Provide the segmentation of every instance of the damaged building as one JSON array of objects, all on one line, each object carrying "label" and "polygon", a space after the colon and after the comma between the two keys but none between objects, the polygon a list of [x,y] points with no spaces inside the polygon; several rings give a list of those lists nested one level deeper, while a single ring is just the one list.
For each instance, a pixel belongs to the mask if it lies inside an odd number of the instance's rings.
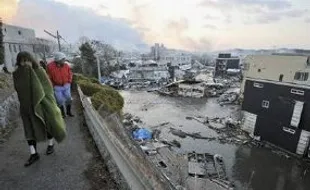
[{"label": "damaged building", "polygon": [[243,128],[256,138],[273,144],[286,150],[299,155],[310,157],[309,152],[310,126],[310,81],[309,77],[310,67],[310,61],[309,57],[305,56],[269,55],[254,55],[246,57],[245,62],[245,67],[244,78],[241,90],[244,100],[243,99],[242,109],[244,112],[244,119]]},{"label": "damaged building", "polygon": [[30,52],[37,59],[43,59],[46,55],[50,54],[55,50],[56,44],[49,40],[44,39],[40,38],[36,38],[35,31],[32,29],[7,24],[3,24],[2,30],[3,38],[3,42],[5,58],[5,62],[4,66],[9,70],[7,71],[13,71],[16,63],[16,57],[19,52],[24,51]]},{"label": "damaged building", "polygon": [[223,76],[229,74],[227,75],[232,75],[239,74],[240,72],[240,58],[235,56],[233,56],[229,53],[220,53],[216,59],[215,72],[215,76]]}]

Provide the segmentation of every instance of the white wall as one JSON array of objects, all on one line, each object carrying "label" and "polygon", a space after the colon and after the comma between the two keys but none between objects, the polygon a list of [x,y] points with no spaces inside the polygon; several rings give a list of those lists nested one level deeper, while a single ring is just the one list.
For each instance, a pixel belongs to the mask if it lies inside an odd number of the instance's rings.
[{"label": "white wall", "polygon": [[3,41],[5,52],[5,66],[7,67],[9,71],[13,71],[15,65],[16,59],[17,54],[21,51],[27,51],[31,53],[33,53],[33,48],[30,44],[34,42],[35,40],[35,34],[34,30],[15,26],[4,24],[3,27],[2,31],[4,36]]},{"label": "white wall", "polygon": [[[307,56],[296,56],[274,55],[252,55],[246,57],[244,61],[244,67],[247,68],[244,72],[244,79],[242,87],[242,93],[243,91],[244,83],[247,78],[266,80],[275,81],[279,82],[279,78],[281,74],[283,74],[283,78],[282,82],[285,83],[306,85],[310,85],[310,66],[307,65]],[[294,80],[295,72],[309,72],[309,77],[307,81],[302,81]]]},{"label": "white wall", "polygon": [[36,59],[40,58],[40,53],[34,52],[34,45],[37,44],[44,44],[50,47],[51,51],[55,45],[52,41],[47,40],[43,39],[36,39],[35,35],[35,31],[32,29],[24,28],[16,26],[4,24],[2,30],[3,30],[3,34],[4,36],[3,41],[5,53],[5,65],[8,69],[9,71],[13,71],[15,66],[17,54],[21,51],[26,51],[33,54]]}]

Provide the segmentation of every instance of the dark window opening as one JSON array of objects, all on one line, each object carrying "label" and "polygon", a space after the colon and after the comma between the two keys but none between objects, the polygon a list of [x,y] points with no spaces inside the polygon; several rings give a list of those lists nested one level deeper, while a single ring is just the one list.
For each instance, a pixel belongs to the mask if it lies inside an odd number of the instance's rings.
[{"label": "dark window opening", "polygon": [[18,31],[18,34],[21,35],[22,34],[21,31]]},{"label": "dark window opening", "polygon": [[283,80],[283,76],[285,75],[281,74],[279,77],[279,81],[282,82]]},{"label": "dark window opening", "polygon": [[309,76],[309,73],[307,72],[296,72],[294,78],[296,80],[303,81],[307,81]]},{"label": "dark window opening", "polygon": [[262,106],[263,108],[267,108],[268,110],[269,106],[269,101],[263,100],[262,102]]},{"label": "dark window opening", "polygon": [[261,72],[261,69],[258,69],[258,72]]},{"label": "dark window opening", "polygon": [[17,53],[17,49],[15,44],[14,46],[13,44],[14,52]]},{"label": "dark window opening", "polygon": [[167,165],[162,161],[160,161],[159,164],[159,166],[163,168],[167,168]]}]

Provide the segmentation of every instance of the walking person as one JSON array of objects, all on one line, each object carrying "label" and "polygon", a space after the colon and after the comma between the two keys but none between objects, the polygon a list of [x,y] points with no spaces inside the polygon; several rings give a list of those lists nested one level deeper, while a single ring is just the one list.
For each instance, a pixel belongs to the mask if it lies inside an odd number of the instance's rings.
[{"label": "walking person", "polygon": [[13,73],[14,86],[17,93],[20,104],[20,112],[24,128],[25,136],[29,146],[31,155],[25,164],[25,167],[29,166],[35,162],[40,158],[36,148],[37,142],[45,141],[48,140],[48,145],[46,151],[47,155],[54,153],[54,138],[59,144],[66,136],[65,124],[58,107],[53,92],[52,85],[46,73],[35,60],[29,52],[20,52],[17,56],[17,68]]},{"label": "walking person", "polygon": [[[71,96],[71,92],[72,74],[70,67],[66,62],[66,55],[60,52],[56,52],[54,56],[54,61],[48,64],[47,67],[47,72],[53,85],[54,89],[54,91],[57,103],[61,111],[64,118],[65,118],[67,114],[68,116],[73,117],[74,115],[72,114],[71,107],[72,100]],[[66,106],[66,113],[65,111],[65,107],[63,106]]]}]

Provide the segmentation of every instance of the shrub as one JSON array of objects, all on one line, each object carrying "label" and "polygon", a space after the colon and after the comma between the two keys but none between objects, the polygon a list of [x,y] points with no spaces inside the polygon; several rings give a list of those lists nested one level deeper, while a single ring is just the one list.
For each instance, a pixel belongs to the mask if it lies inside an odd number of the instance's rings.
[{"label": "shrub", "polygon": [[5,77],[0,76],[0,89],[8,88],[9,86],[8,82]]},{"label": "shrub", "polygon": [[101,84],[98,79],[94,78],[89,78],[89,79],[92,83]]},{"label": "shrub", "polygon": [[114,112],[121,113],[121,111],[124,105],[124,100],[122,96],[114,89],[110,87],[105,85],[101,85],[97,79],[93,78],[88,78],[80,74],[74,74],[74,78],[73,79],[75,83],[79,85],[84,95],[89,96],[91,97],[92,103],[95,109],[103,108],[107,110],[109,112]]},{"label": "shrub", "polygon": [[117,91],[109,89],[105,89],[103,88],[98,92],[94,94],[91,98],[94,108],[98,110],[102,105],[103,107],[104,108],[108,110],[106,111],[113,112],[117,112],[119,113],[122,109],[124,105],[124,101],[123,98]]},{"label": "shrub", "polygon": [[91,96],[100,91],[103,87],[101,85],[94,83],[92,83],[88,81],[82,80],[83,81],[79,81],[78,83],[81,89],[86,96]]},{"label": "shrub", "polygon": [[90,79],[81,74],[76,74],[76,72],[73,76],[73,82],[77,83],[77,84],[81,81],[90,81]]}]

